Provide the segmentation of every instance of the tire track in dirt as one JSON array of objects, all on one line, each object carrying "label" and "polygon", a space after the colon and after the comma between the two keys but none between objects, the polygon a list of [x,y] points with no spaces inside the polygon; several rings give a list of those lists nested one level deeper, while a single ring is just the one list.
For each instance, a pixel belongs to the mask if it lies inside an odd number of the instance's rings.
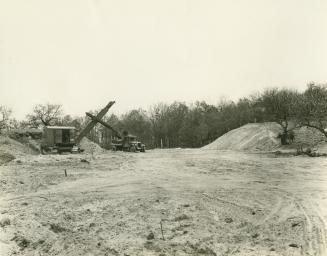
[{"label": "tire track in dirt", "polygon": [[272,209],[262,220],[258,222],[258,225],[261,225],[271,219],[275,216],[278,215],[278,214],[281,210],[283,205],[283,201],[282,197],[278,196],[277,199],[277,204],[276,202]]},{"label": "tire track in dirt", "polygon": [[327,256],[327,232],[326,234],[327,226],[327,222],[323,214],[324,211],[320,207],[318,202],[312,202],[312,199],[301,199],[295,196],[291,193],[286,191],[282,191],[276,195],[276,203],[272,207],[268,214],[263,217],[258,223],[258,225],[262,225],[272,219],[275,218],[280,221],[284,221],[295,216],[292,215],[297,214],[293,211],[296,210],[298,215],[303,216],[304,220],[304,225],[303,238],[304,244],[301,250],[303,255],[314,256]]},{"label": "tire track in dirt", "polygon": [[304,234],[305,248],[303,248],[306,252],[307,255],[314,256],[325,256],[327,251],[326,248],[326,223],[319,210],[310,202],[301,203],[301,200],[296,200],[295,203],[299,211],[306,219],[305,226]]},{"label": "tire track in dirt", "polygon": [[323,225],[322,228],[323,226],[322,232],[323,242],[324,250],[324,254],[327,254],[327,232],[326,234],[327,226],[327,222],[325,218],[322,214],[323,211],[319,205],[317,203],[316,209],[315,207],[316,211],[316,212],[319,217],[319,218]]},{"label": "tire track in dirt", "polygon": [[299,214],[303,216],[305,220],[304,225],[303,239],[305,243],[304,247],[302,248],[302,252],[304,255],[317,256],[326,256],[327,251],[326,230],[327,226],[324,218],[321,213],[321,209],[317,209],[319,205],[317,201],[314,205],[311,199],[300,198],[291,193],[287,191],[283,191],[285,194],[285,198],[289,199],[289,202],[295,205],[295,207]]},{"label": "tire track in dirt", "polygon": [[305,242],[305,248],[302,249],[307,251],[306,254],[309,255],[314,255],[315,250],[314,249],[314,238],[312,235],[312,227],[313,225],[311,220],[307,214],[301,203],[300,203],[297,201],[295,201],[295,204],[300,213],[304,216],[306,221],[305,224],[304,229],[303,238]]},{"label": "tire track in dirt", "polygon": [[307,213],[311,211],[311,215],[307,214],[311,219],[311,220],[313,231],[316,235],[317,245],[319,247],[319,251],[321,255],[326,255],[327,251],[326,232],[326,226],[327,228],[326,222],[324,218],[321,213],[321,209],[317,209],[319,208],[311,201],[308,201],[308,205],[306,208]]}]

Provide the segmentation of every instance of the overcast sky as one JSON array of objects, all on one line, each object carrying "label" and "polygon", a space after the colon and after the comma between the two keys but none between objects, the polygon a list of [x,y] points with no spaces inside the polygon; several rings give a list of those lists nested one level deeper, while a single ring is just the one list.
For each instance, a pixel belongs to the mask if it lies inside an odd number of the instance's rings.
[{"label": "overcast sky", "polygon": [[309,81],[327,82],[327,0],[321,0],[128,0],[58,0],[54,1],[38,0],[0,0],[0,105],[9,105],[17,118],[23,118],[32,108],[34,104],[49,102],[63,104],[65,112],[74,115],[84,115],[85,111],[102,107],[110,100],[117,100],[111,111],[119,113],[138,107],[148,108],[152,104],[161,102],[205,100],[213,104],[217,103],[221,97],[236,99],[267,87],[275,86],[297,88],[302,91]]}]

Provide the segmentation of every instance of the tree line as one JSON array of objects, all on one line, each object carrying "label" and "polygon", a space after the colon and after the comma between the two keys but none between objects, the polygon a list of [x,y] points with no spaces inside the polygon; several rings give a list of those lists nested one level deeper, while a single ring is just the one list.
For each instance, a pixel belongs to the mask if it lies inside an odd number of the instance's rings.
[{"label": "tree line", "polygon": [[[170,104],[161,103],[153,105],[147,111],[141,108],[132,110],[120,116],[112,114],[104,117],[105,121],[122,133],[127,132],[136,136],[150,148],[159,147],[200,147],[209,143],[229,131],[249,123],[268,122],[277,122],[281,127],[280,139],[283,144],[289,144],[293,128],[304,126],[311,127],[318,130],[327,137],[327,84],[310,83],[304,92],[285,88],[270,88],[263,91],[235,101],[227,100],[222,100],[216,105],[209,104],[204,101],[199,101],[189,104],[182,102],[174,102]],[[49,125],[60,125],[73,126],[80,130],[90,121],[88,117],[74,117],[64,114],[61,105],[48,103],[35,105],[32,112],[26,116],[26,120],[20,121],[11,118],[12,112],[8,107],[0,106],[0,131],[18,128],[38,128]],[[105,147],[109,147],[113,132],[99,124],[88,134],[89,138]],[[98,111],[89,111],[96,115]]]}]

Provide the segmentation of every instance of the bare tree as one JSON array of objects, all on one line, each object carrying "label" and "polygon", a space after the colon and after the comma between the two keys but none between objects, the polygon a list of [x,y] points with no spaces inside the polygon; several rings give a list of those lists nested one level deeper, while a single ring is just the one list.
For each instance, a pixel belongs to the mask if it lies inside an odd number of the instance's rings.
[{"label": "bare tree", "polygon": [[297,118],[303,127],[304,126],[311,127],[316,129],[322,133],[327,137],[327,133],[326,129],[327,125],[327,85],[317,85],[313,83],[310,83],[305,91],[301,97],[301,101],[299,103],[298,107]]},{"label": "bare tree", "polygon": [[52,104],[46,103],[48,104],[39,104],[33,107],[33,113],[27,115],[27,119],[30,125],[34,127],[38,127],[41,125],[48,126],[57,124],[60,120],[63,114],[62,107],[61,105],[56,104]]},{"label": "bare tree", "polygon": [[9,108],[5,106],[0,106],[0,132],[1,134],[1,130],[2,130],[8,127],[9,122],[11,114],[12,114],[12,110]]},{"label": "bare tree", "polygon": [[290,120],[295,121],[296,111],[300,97],[300,94],[296,91],[288,89],[282,89],[274,88],[272,89],[267,89],[263,94],[261,98],[261,103],[263,107],[264,111],[265,119],[269,121],[277,122],[281,127],[283,132],[280,136],[282,144],[288,144],[288,139],[290,135]]}]

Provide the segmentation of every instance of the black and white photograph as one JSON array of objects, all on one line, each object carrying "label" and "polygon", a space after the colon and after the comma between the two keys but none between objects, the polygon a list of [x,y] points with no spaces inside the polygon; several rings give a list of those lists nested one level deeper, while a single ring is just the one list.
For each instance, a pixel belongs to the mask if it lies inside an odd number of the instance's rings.
[{"label": "black and white photograph", "polygon": [[0,0],[0,256],[327,256],[327,0],[30,0]]}]

